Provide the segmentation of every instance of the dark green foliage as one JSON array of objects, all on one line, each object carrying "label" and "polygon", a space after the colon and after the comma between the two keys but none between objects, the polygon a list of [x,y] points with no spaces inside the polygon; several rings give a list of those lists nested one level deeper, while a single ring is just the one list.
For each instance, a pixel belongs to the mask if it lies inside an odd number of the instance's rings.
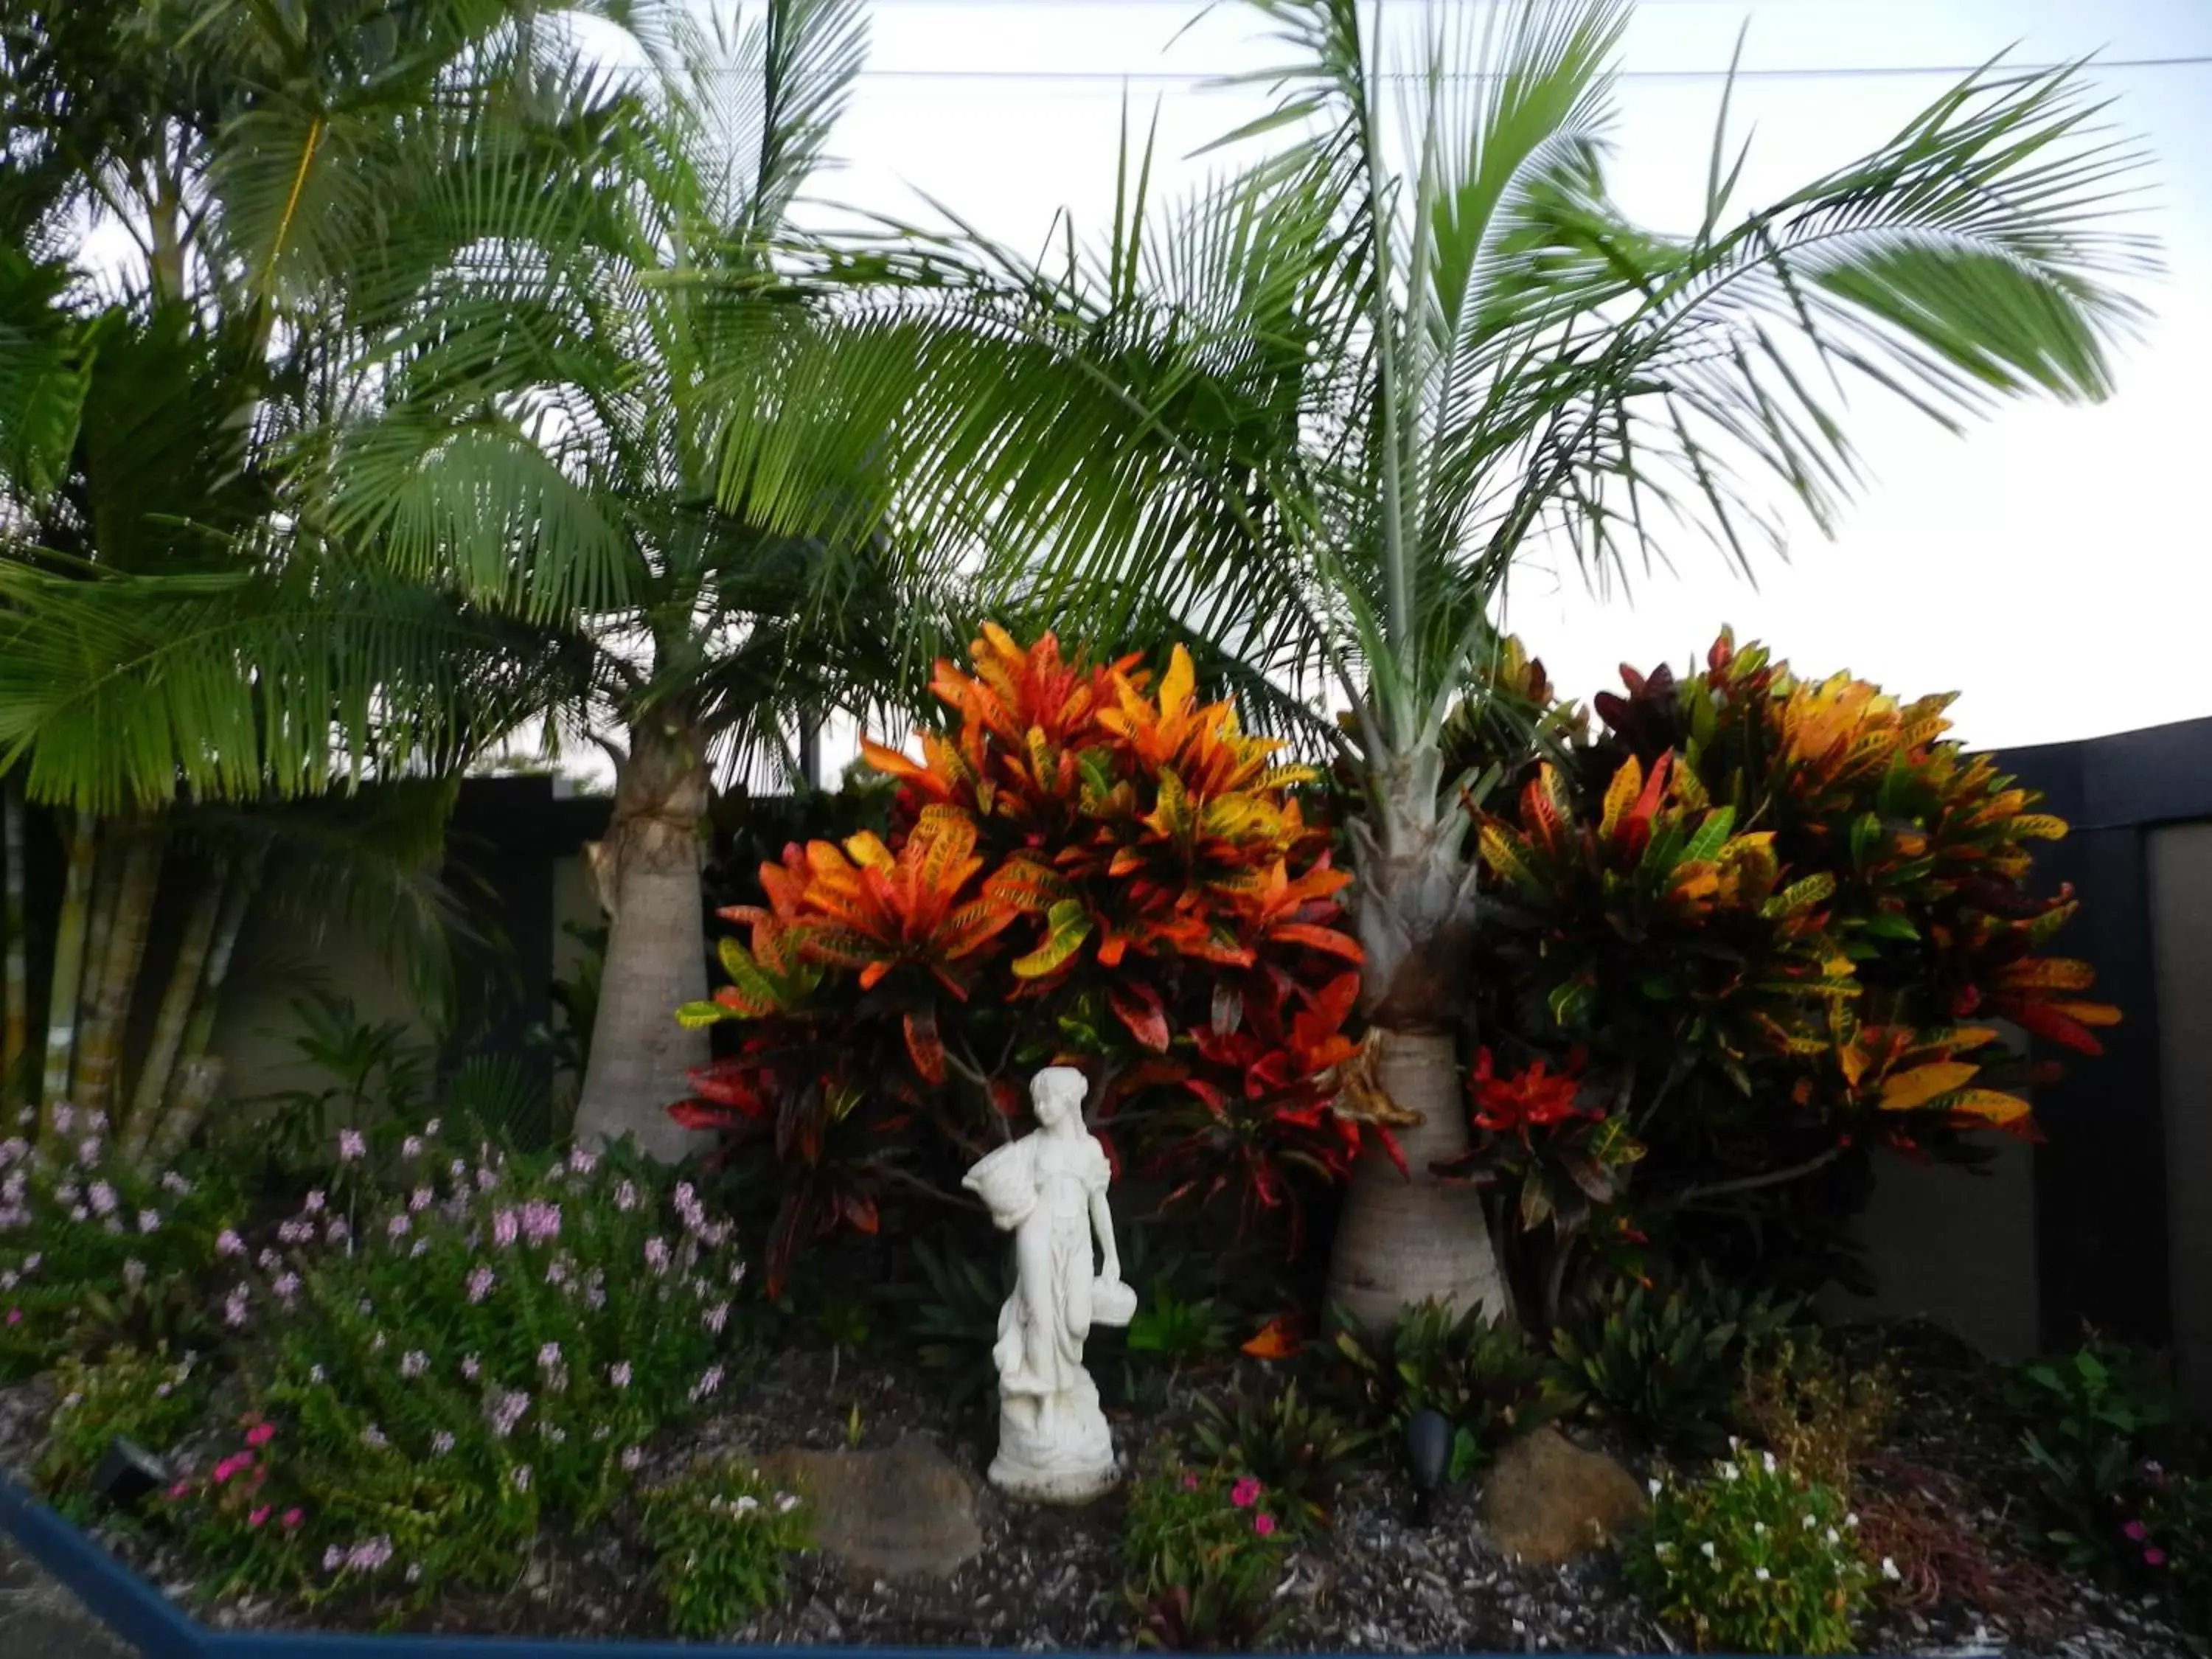
[{"label": "dark green foliage", "polygon": [[1334,1336],[1337,1353],[1348,1364],[1353,1386],[1371,1417],[1396,1432],[1416,1412],[1433,1407],[1452,1424],[1455,1432],[1451,1478],[1462,1480],[1486,1461],[1507,1441],[1561,1416],[1576,1403],[1557,1366],[1509,1317],[1490,1318],[1476,1309],[1460,1314],[1431,1301],[1406,1311],[1395,1328],[1382,1333],[1365,1330],[1347,1318]]},{"label": "dark green foliage", "polygon": [[917,1240],[912,1251],[927,1282],[923,1286],[900,1287],[910,1310],[905,1327],[921,1364],[937,1374],[931,1385],[957,1404],[964,1404],[991,1389],[996,1379],[992,1354],[1002,1305],[1014,1287],[1011,1253],[1000,1250],[995,1262]]},{"label": "dark green foliage", "polygon": [[1655,1447],[1689,1453],[1715,1452],[1726,1442],[1747,1352],[1765,1346],[1798,1316],[1802,1304],[1719,1284],[1701,1273],[1662,1295],[1655,1287],[1620,1280],[1554,1334],[1553,1352],[1595,1407],[1634,1430]]},{"label": "dark green foliage", "polygon": [[1329,1503],[1358,1463],[1376,1448],[1377,1431],[1353,1426],[1333,1410],[1302,1397],[1295,1381],[1263,1399],[1240,1394],[1227,1407],[1208,1400],[1194,1435],[1199,1444],[1217,1466],[1249,1473],[1267,1488],[1277,1519],[1303,1529],[1326,1524]]},{"label": "dark green foliage", "polygon": [[61,1512],[80,1521],[91,1515],[94,1499],[84,1484],[116,1436],[126,1437],[159,1455],[192,1423],[206,1400],[205,1381],[191,1359],[173,1360],[165,1348],[149,1356],[118,1345],[94,1364],[72,1356],[64,1358],[53,1380],[61,1399],[46,1426],[46,1441],[35,1471],[39,1486]]}]

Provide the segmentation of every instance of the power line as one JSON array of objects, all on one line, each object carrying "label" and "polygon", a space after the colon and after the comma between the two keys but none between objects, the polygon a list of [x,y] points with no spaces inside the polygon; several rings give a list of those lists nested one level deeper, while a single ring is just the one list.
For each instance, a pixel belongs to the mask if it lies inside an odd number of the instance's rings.
[{"label": "power line", "polygon": [[[902,68],[867,68],[858,72],[864,78],[910,80],[1197,83],[1237,79],[1248,71],[1199,71]],[[1965,64],[1787,66],[1742,68],[1733,72],[1736,78],[1802,80],[1942,76],[1959,79],[1994,67],[2027,76],[2067,68],[2062,64]],[[2212,64],[2212,53],[2090,60],[2083,66],[2090,70],[2197,67]],[[1625,70],[1615,72],[1619,79],[1656,81],[1723,80],[1731,73],[1726,69]],[[1421,82],[1428,77],[1417,72],[1386,72],[1379,77],[1386,81]],[[1455,82],[1486,78],[1475,73],[1446,73],[1439,78]]]}]

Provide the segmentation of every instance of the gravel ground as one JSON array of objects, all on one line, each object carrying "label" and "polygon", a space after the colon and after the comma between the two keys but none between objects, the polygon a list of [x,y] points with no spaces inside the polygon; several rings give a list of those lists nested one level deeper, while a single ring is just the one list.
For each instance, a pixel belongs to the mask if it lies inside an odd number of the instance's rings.
[{"label": "gravel ground", "polygon": [[[1292,1611],[1280,1646],[1300,1651],[1665,1652],[1674,1646],[1642,1613],[1607,1556],[1553,1570],[1522,1569],[1503,1559],[1483,1538],[1474,1491],[1449,1494],[1430,1528],[1409,1524],[1402,1486],[1370,1474],[1341,1494],[1332,1533],[1293,1558],[1281,1592]],[[2160,1622],[2155,1606],[2124,1601],[2029,1562],[2017,1548],[2022,1522],[2001,1495],[2019,1470],[1991,1367],[1933,1333],[1888,1333],[1905,1370],[1905,1412],[1883,1473],[1952,1522],[1963,1521],[1985,1584],[1983,1607],[1936,1597],[1884,1608],[1862,1638],[1865,1651],[1902,1655],[2039,1655],[2057,1659],[2207,1659],[2208,1650]],[[732,1635],[733,1640],[779,1644],[981,1644],[1034,1650],[1126,1647],[1133,1631],[1116,1558],[1122,1503],[1113,1495],[1080,1510],[1040,1510],[1003,1504],[986,1487],[979,1502],[984,1552],[947,1581],[857,1582],[823,1557],[799,1564],[788,1601]],[[887,1446],[912,1433],[932,1440],[981,1482],[994,1423],[988,1407],[945,1408],[934,1376],[917,1388],[914,1374],[806,1350],[784,1350],[763,1375],[729,1392],[730,1408],[668,1449],[653,1474],[668,1473],[698,1452],[847,1444],[857,1407],[860,1445]],[[659,1635],[642,1557],[616,1528],[580,1546],[550,1540],[519,1583],[495,1593],[452,1597],[406,1628],[490,1634]],[[363,1627],[377,1610],[334,1602],[307,1617],[264,1603],[198,1609],[208,1622],[238,1628]],[[0,1462],[26,1468],[47,1401],[36,1384],[0,1392]],[[174,1596],[192,1597],[185,1563],[137,1538],[114,1537],[111,1546]],[[1124,1413],[1115,1435],[1126,1450],[1187,1420],[1194,1396],[1180,1388],[1149,1413]],[[0,1606],[0,1655],[43,1650],[10,1639],[12,1601]],[[118,1649],[55,1648],[57,1659],[106,1659]]]},{"label": "gravel ground", "polygon": [[113,1636],[77,1597],[16,1548],[4,1534],[0,1534],[0,1653],[12,1656],[37,1655],[41,1659],[131,1659],[137,1650]]}]

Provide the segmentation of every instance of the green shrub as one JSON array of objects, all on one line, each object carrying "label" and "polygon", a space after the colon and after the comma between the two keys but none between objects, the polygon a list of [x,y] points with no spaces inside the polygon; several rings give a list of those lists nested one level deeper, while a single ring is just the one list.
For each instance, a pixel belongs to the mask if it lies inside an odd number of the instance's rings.
[{"label": "green shrub", "polygon": [[2173,1476],[2153,1459],[2142,1470],[2146,1489],[2140,1515],[2122,1524],[2120,1541],[2132,1558],[2130,1565],[2139,1582],[2164,1588],[2186,1621],[2200,1632],[2212,1629],[2212,1478],[2203,1474]]},{"label": "green shrub", "polygon": [[742,1267],[731,1247],[729,1224],[708,1220],[693,1190],[626,1159],[591,1155],[435,1159],[422,1139],[399,1148],[414,1176],[388,1198],[362,1188],[352,1215],[338,1215],[320,1193],[281,1224],[225,1315],[242,1324],[268,1323],[271,1340],[248,1371],[262,1406],[284,1424],[311,1554],[325,1563],[318,1592],[391,1576],[411,1587],[410,1603],[425,1605],[448,1580],[488,1584],[514,1572],[541,1525],[590,1523],[625,1488],[651,1434],[693,1412],[720,1387],[738,1358],[731,1313]]},{"label": "green shrub", "polygon": [[1693,1454],[1711,1453],[1724,1441],[1729,1428],[1747,1352],[1775,1340],[1797,1315],[1801,1304],[1724,1286],[1701,1273],[1663,1296],[1647,1285],[1620,1281],[1554,1334],[1554,1351],[1573,1381],[1603,1413],[1634,1429],[1654,1446]]},{"label": "green shrub", "polygon": [[[218,1595],[243,1585],[265,1590],[315,1591],[307,1550],[307,1498],[289,1443],[280,1444],[278,1426],[253,1412],[241,1419],[222,1455],[204,1469],[189,1466],[157,1503],[156,1512],[175,1529],[191,1537],[204,1557],[222,1563],[223,1573],[213,1587]],[[387,1535],[356,1545],[356,1556],[363,1562],[380,1550],[389,1556],[392,1542]]]},{"label": "green shrub", "polygon": [[210,1334],[210,1270],[237,1196],[218,1170],[198,1168],[144,1171],[114,1155],[104,1115],[82,1120],[64,1106],[54,1115],[64,1139],[53,1158],[40,1159],[20,1134],[0,1142],[0,1381],[19,1379],[50,1367],[68,1352],[89,1352],[113,1340],[149,1346],[164,1340],[179,1349]]},{"label": "green shrub", "polygon": [[1884,1442],[1899,1410],[1894,1376],[1885,1364],[1856,1371],[1813,1330],[1762,1346],[1746,1358],[1739,1411],[1747,1434],[1808,1479],[1849,1491],[1859,1463]]},{"label": "green shrub", "polygon": [[992,1260],[920,1241],[912,1247],[927,1283],[918,1287],[900,1287],[900,1297],[909,1305],[904,1326],[921,1364],[938,1374],[934,1382],[955,1405],[966,1403],[995,1387],[997,1371],[992,1355],[1002,1306],[1013,1287],[1012,1254],[1000,1248]]},{"label": "green shrub", "polygon": [[83,1486],[116,1436],[127,1437],[160,1454],[191,1425],[204,1403],[204,1382],[190,1358],[173,1361],[165,1348],[148,1356],[129,1346],[117,1346],[95,1364],[67,1355],[60,1362],[55,1381],[61,1399],[47,1425],[47,1439],[35,1470],[38,1485],[63,1514],[79,1520],[91,1513],[92,1499]]},{"label": "green shrub", "polygon": [[1703,1480],[1653,1480],[1650,1522],[1626,1551],[1623,1562],[1632,1582],[1658,1617],[1703,1650],[1786,1654],[1843,1653],[1851,1649],[1853,1620],[1863,1608],[1875,1575],[1862,1554],[1855,1516],[1836,1488],[1802,1479],[1767,1453],[1721,1461]]},{"label": "green shrub", "polygon": [[757,1472],[725,1460],[698,1464],[678,1480],[644,1494],[643,1533],[654,1554],[653,1580],[668,1610],[670,1626],[679,1636],[704,1638],[726,1633],[754,1614],[781,1600],[786,1591],[786,1559],[790,1554],[812,1547],[806,1515],[799,1495],[774,1490]]},{"label": "green shrub", "polygon": [[1203,1405],[1204,1418],[1194,1431],[1198,1443],[1218,1467],[1245,1471],[1261,1481],[1271,1497],[1271,1511],[1285,1523],[1303,1530],[1325,1523],[1328,1504],[1361,1457],[1375,1446],[1375,1432],[1354,1428],[1332,1410],[1302,1399],[1294,1381],[1279,1393],[1260,1400],[1241,1395],[1227,1409],[1210,1400]]},{"label": "green shrub", "polygon": [[1250,1650],[1267,1638],[1282,1620],[1273,1596],[1280,1580],[1286,1531],[1275,1515],[1273,1496],[1251,1474],[1224,1467],[1197,1471],[1172,1458],[1140,1475],[1130,1486],[1123,1543],[1130,1601],[1139,1616],[1138,1640],[1140,1645],[1181,1650]]},{"label": "green shrub", "polygon": [[[2094,1334],[2071,1354],[2032,1361],[2014,1375],[2008,1396],[2021,1417],[2020,1443],[2035,1472],[2035,1491],[2054,1554],[2076,1570],[2125,1583],[2182,1577],[2170,1570],[2184,1553],[2197,1554],[2183,1544],[2204,1511],[2179,1475],[2167,1475],[2165,1465],[2189,1455],[2181,1400],[2167,1371],[2142,1350]],[[2151,1540],[2149,1514],[2166,1510],[2166,1540]]]},{"label": "green shrub", "polygon": [[1395,1432],[1422,1409],[1434,1408],[1452,1424],[1455,1433],[1451,1478],[1462,1480],[1490,1458],[1505,1442],[1563,1415],[1577,1403],[1556,1365],[1509,1317],[1491,1318],[1477,1309],[1461,1313],[1431,1301],[1407,1310],[1394,1328],[1370,1332],[1348,1319],[1340,1322],[1335,1342],[1368,1411]]}]

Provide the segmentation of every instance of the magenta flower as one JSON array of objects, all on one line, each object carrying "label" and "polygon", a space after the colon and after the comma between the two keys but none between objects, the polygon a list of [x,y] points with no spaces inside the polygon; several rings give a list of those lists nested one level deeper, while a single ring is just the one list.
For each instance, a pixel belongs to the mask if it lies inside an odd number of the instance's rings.
[{"label": "magenta flower", "polygon": [[295,1507],[286,1511],[281,1518],[280,1524],[287,1530],[295,1529],[303,1522],[304,1514],[301,1509]]},{"label": "magenta flower", "polygon": [[1265,1537],[1272,1535],[1276,1531],[1276,1522],[1271,1515],[1262,1512],[1255,1515],[1253,1524],[1253,1530],[1259,1536]]},{"label": "magenta flower", "polygon": [[1246,1476],[1238,1480],[1231,1488],[1231,1501],[1234,1506],[1240,1509],[1250,1507],[1259,1498],[1262,1489],[1260,1482],[1253,1477]]},{"label": "magenta flower", "polygon": [[252,1510],[248,1516],[249,1528],[258,1528],[265,1523],[271,1512],[272,1505],[264,1504]]},{"label": "magenta flower", "polygon": [[1200,1489],[1200,1482],[1196,1474],[1187,1472],[1183,1474],[1182,1483],[1184,1490],[1194,1492]]},{"label": "magenta flower", "polygon": [[2146,1548],[2142,1554],[2146,1565],[2154,1568],[2163,1565],[2166,1559],[2164,1552],[2155,1547]]},{"label": "magenta flower", "polygon": [[257,1449],[264,1445],[276,1435],[275,1425],[264,1421],[254,1424],[248,1431],[245,1437],[248,1446]]},{"label": "magenta flower", "polygon": [[22,1310],[20,1307],[11,1307],[5,1315],[5,1323],[10,1327],[21,1324],[24,1317]]},{"label": "magenta flower", "polygon": [[168,1489],[167,1496],[173,1500],[180,1499],[186,1496],[190,1489],[190,1480],[179,1480]]},{"label": "magenta flower", "polygon": [[2147,1535],[2147,1526],[2140,1520],[2130,1520],[2123,1528],[2124,1534],[2129,1540],[2139,1543],[2143,1541]]}]

